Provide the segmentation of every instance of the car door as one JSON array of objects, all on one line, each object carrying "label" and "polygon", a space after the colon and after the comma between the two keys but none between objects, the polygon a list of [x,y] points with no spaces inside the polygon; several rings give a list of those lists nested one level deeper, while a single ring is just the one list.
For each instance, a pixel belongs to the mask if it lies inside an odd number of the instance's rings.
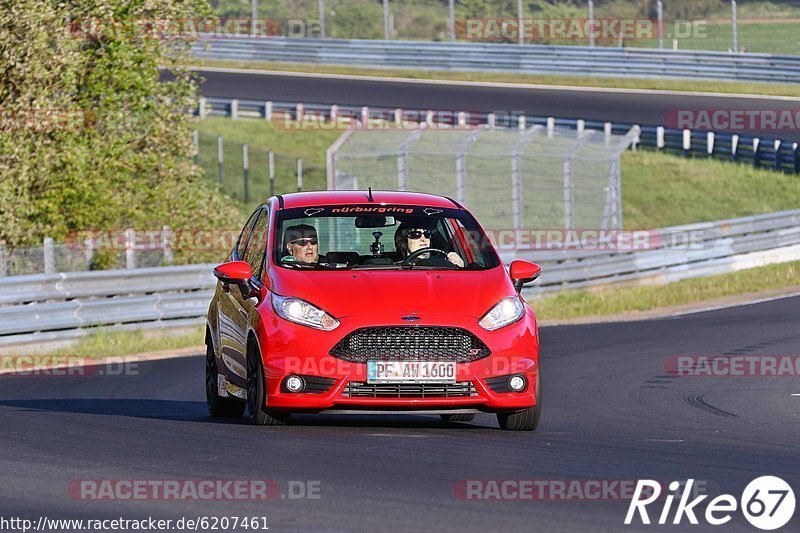
[{"label": "car door", "polygon": [[[221,286],[218,309],[218,319],[220,339],[220,356],[223,364],[220,370],[224,375],[227,381],[241,388],[243,382],[246,378],[246,367],[244,360],[246,353],[246,333],[241,326],[243,319],[246,327],[246,317],[242,316],[243,311],[240,301],[236,296],[241,294],[239,288],[233,285],[223,283]],[[262,212],[260,207],[250,217],[242,230],[228,259],[230,261],[244,260],[245,255],[250,242],[253,228]]]},{"label": "car door", "polygon": [[[231,306],[230,323],[232,330],[231,341],[230,360],[226,362],[230,369],[230,382],[240,387],[246,387],[246,371],[247,365],[246,354],[248,325],[251,314],[255,312],[256,298],[247,298],[249,290],[245,287],[231,287],[227,294]],[[269,213],[267,208],[262,208],[261,212],[252,229],[248,243],[240,260],[244,260],[251,266],[253,273],[251,284],[255,286],[259,285],[261,270],[264,259],[269,221]]]}]

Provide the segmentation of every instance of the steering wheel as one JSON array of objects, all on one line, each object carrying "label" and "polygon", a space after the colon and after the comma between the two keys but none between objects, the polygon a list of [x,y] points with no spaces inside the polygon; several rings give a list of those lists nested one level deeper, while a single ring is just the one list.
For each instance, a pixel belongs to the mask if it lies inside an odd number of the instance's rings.
[{"label": "steering wheel", "polygon": [[421,248],[409,254],[402,262],[402,266],[408,266],[412,264],[412,261],[418,259],[422,254],[429,253],[437,253],[441,255],[446,258],[449,253],[441,249],[433,248]]}]

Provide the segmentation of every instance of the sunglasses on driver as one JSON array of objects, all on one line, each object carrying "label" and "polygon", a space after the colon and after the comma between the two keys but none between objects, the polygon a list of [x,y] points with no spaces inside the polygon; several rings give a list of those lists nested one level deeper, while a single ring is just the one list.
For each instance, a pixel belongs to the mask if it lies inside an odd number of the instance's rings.
[{"label": "sunglasses on driver", "polygon": [[303,247],[307,246],[309,244],[313,245],[317,245],[318,243],[318,239],[316,238],[311,238],[309,239],[301,239],[293,241],[292,240],[290,244],[294,244]]},{"label": "sunglasses on driver", "polygon": [[408,238],[415,240],[422,238],[423,236],[427,239],[430,239],[433,233],[429,230],[413,230],[408,233]]}]

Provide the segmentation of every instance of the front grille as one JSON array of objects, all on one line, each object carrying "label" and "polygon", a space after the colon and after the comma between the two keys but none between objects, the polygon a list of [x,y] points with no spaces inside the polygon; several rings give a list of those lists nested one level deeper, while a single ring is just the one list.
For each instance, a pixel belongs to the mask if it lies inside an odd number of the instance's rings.
[{"label": "front grille", "polygon": [[364,363],[368,360],[402,360],[407,359],[425,361],[455,361],[461,363],[474,361],[488,356],[492,353],[485,344],[473,334],[461,328],[432,326],[392,326],[363,328],[352,332],[340,341],[330,352],[331,356],[351,362]]},{"label": "front grille", "polygon": [[370,384],[363,382],[349,382],[343,392],[343,396],[348,397],[391,398],[449,398],[478,396],[477,391],[474,385],[469,381],[446,384],[419,383],[415,384]]}]

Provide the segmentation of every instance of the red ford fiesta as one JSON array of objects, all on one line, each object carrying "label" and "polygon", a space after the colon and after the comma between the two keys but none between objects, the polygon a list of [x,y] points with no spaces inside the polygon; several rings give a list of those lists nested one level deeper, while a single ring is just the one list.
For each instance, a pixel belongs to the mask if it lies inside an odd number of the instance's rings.
[{"label": "red ford fiesta", "polygon": [[466,209],[451,199],[426,194],[397,192],[326,191],[274,196],[251,215],[228,259],[213,271],[219,281],[209,309],[207,322],[206,390],[208,406],[212,416],[239,417],[245,414],[256,425],[286,424],[292,413],[398,413],[437,414],[448,421],[470,421],[479,412],[496,413],[501,429],[532,430],[538,426],[541,410],[538,331],[534,312],[518,294],[523,285],[537,278],[541,269],[533,263],[515,260],[507,271],[480,225]]}]

